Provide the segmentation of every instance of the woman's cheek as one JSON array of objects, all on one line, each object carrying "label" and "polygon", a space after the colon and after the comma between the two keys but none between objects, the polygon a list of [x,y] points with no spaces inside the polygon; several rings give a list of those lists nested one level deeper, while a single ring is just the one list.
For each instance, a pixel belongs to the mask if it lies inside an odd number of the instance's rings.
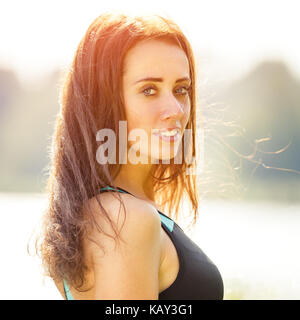
[{"label": "woman's cheek", "polygon": [[184,114],[184,120],[185,126],[188,122],[190,117],[190,113],[191,109],[190,105],[186,105],[184,111],[185,111]]}]

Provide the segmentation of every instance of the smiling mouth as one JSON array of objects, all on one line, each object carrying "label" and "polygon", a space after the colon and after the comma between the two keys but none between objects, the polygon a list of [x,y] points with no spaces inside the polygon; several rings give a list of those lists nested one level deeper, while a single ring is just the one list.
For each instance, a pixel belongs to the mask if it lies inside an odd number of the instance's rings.
[{"label": "smiling mouth", "polygon": [[158,137],[160,140],[170,142],[174,142],[180,139],[181,135],[181,131],[179,128],[175,128],[170,130],[166,129],[152,129],[152,133],[153,135]]},{"label": "smiling mouth", "polygon": [[179,128],[175,128],[170,130],[168,129],[152,129],[152,134],[156,135],[156,136],[173,137],[179,134],[180,134],[180,130]]}]

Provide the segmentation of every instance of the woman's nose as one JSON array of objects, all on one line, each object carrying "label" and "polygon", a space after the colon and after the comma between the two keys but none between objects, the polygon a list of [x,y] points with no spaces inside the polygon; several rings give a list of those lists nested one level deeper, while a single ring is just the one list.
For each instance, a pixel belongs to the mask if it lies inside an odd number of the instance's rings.
[{"label": "woman's nose", "polygon": [[176,119],[180,119],[184,114],[184,109],[183,107],[175,97],[174,96],[164,102],[166,103],[166,107],[161,116],[161,120]]}]

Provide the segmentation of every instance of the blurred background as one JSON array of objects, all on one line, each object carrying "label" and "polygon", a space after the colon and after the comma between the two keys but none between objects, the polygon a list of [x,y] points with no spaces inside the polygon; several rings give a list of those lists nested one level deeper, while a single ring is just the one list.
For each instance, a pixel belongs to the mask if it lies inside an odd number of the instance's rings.
[{"label": "blurred background", "polygon": [[26,245],[47,204],[44,189],[47,178],[48,153],[55,120],[59,107],[58,101],[62,75],[71,62],[77,46],[92,21],[105,10],[125,10],[135,13],[158,13],[169,17],[179,24],[191,42],[196,56],[198,84],[199,105],[205,121],[204,140],[201,154],[202,164],[199,180],[201,199],[198,223],[190,235],[217,265],[223,277],[225,288],[225,299],[300,299],[300,287],[299,229],[300,223],[300,48],[298,37],[300,22],[298,15],[300,5],[298,1],[255,1],[173,1],[109,1],[109,5],[99,1],[11,1],[1,2],[0,24],[0,179],[1,249],[4,255],[0,271],[1,299],[62,299],[50,279],[43,281],[38,258],[29,256],[26,251]]}]

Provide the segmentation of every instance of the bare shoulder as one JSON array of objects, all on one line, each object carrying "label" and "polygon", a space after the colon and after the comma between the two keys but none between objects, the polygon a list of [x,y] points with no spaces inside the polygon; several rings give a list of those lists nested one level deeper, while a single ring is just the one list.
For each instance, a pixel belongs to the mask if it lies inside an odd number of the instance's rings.
[{"label": "bare shoulder", "polygon": [[[98,224],[103,228],[103,231],[111,233],[113,231],[111,228],[111,221],[119,227],[124,223],[124,233],[135,230],[138,233],[140,229],[142,232],[151,233],[153,232],[152,228],[160,229],[160,223],[161,223],[159,214],[153,206],[145,201],[128,194],[120,193],[119,194],[124,206],[121,203],[117,197],[116,199],[116,192],[106,192],[97,195],[98,201],[95,196],[89,200],[90,207]],[[104,213],[99,204],[99,201],[106,212],[107,216]]]},{"label": "bare shoulder", "polygon": [[[129,194],[119,193],[121,199],[124,205],[124,208],[115,194],[115,192],[107,192],[96,195],[99,201],[106,212],[107,217],[103,212],[95,196],[89,200],[90,207],[93,212],[94,217],[102,232],[94,228],[90,235],[100,241],[101,245],[106,244],[104,249],[112,250],[111,244],[114,242],[111,237],[115,238],[116,235],[112,225],[114,225],[116,231],[120,231],[120,235],[122,239],[129,243],[137,243],[141,246],[145,245],[150,242],[154,243],[161,240],[161,222],[159,214],[155,208],[150,204],[143,200],[136,198]],[[94,243],[89,244],[90,249],[94,248]],[[95,248],[98,253],[100,248]]]},{"label": "bare shoulder", "polygon": [[161,255],[162,242],[161,223],[159,215],[155,208],[151,205],[144,201],[127,194],[119,194],[123,201],[126,212],[126,219],[124,209],[120,204],[120,202],[112,193],[109,192],[98,195],[98,198],[110,218],[117,226],[123,241],[116,247],[114,240],[115,236],[109,220],[105,218],[96,198],[90,199],[91,208],[101,229],[112,237],[108,236],[96,229],[92,231],[91,236],[103,246],[104,251],[100,250],[98,246],[92,242],[87,245],[91,256],[95,280],[95,298],[104,299],[157,299],[159,287],[159,271]]}]

